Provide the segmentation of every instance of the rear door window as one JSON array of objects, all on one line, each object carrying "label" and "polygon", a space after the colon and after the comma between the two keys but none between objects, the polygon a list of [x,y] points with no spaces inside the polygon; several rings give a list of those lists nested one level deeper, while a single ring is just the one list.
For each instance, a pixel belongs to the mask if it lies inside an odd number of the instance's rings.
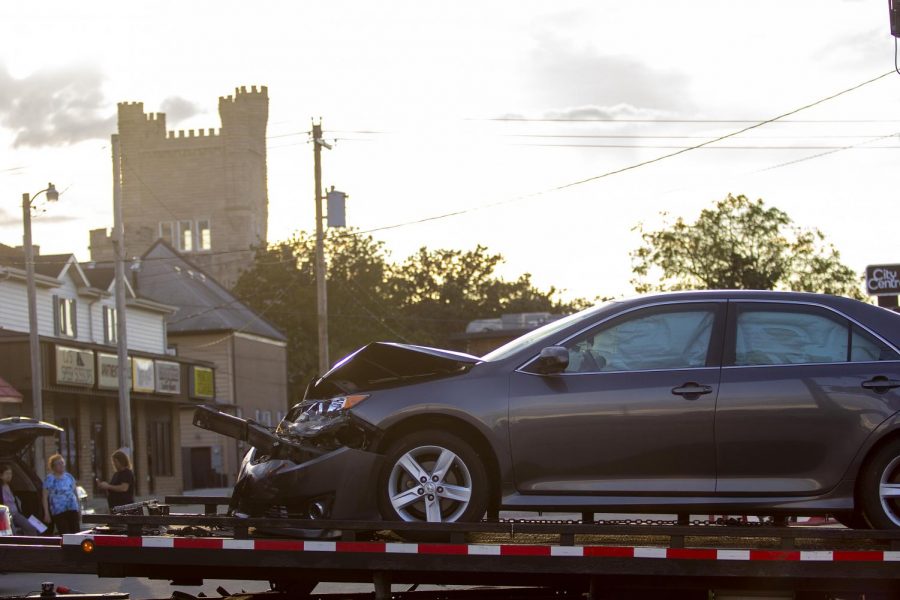
[{"label": "rear door window", "polygon": [[822,307],[806,305],[767,303],[733,303],[729,319],[731,324],[726,364],[737,366],[811,364],[896,360],[896,353],[882,342],[844,317]]}]

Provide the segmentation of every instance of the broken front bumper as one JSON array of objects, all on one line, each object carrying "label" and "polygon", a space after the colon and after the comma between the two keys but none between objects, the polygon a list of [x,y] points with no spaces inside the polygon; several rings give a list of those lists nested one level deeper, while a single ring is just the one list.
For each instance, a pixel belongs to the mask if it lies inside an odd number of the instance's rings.
[{"label": "broken front bumper", "polygon": [[232,509],[251,516],[270,516],[281,514],[292,517],[358,520],[372,520],[380,518],[375,499],[375,491],[383,457],[374,453],[348,448],[340,448],[321,456],[299,464],[290,460],[261,458],[258,449],[251,449],[245,458],[232,497]]},{"label": "broken front bumper", "polygon": [[[337,445],[335,431],[339,427],[354,427],[352,419],[345,417],[330,419],[328,425],[318,429],[321,433],[308,439],[280,435],[257,423],[239,418],[209,407],[198,407],[194,416],[194,425],[243,441],[253,446],[244,458],[232,496],[230,509],[252,516],[283,516],[295,518],[323,518],[341,520],[370,520],[379,518],[375,491],[383,457],[373,452]],[[322,440],[327,439],[329,444],[322,446]]]}]

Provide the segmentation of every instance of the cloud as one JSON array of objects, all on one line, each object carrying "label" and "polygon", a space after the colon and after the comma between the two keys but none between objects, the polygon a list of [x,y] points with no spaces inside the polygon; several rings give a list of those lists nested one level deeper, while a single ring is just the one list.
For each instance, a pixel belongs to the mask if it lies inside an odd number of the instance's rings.
[{"label": "cloud", "polygon": [[173,96],[165,99],[161,104],[160,110],[166,114],[167,120],[167,124],[173,124],[187,119],[203,112],[199,105],[181,97]]},{"label": "cloud", "polygon": [[606,106],[627,105],[655,110],[678,111],[692,109],[693,105],[688,92],[688,79],[684,74],[676,71],[657,69],[628,56],[604,54],[591,47],[576,47],[556,34],[545,34],[538,36],[531,63],[531,77],[535,95],[547,106]]},{"label": "cloud", "polygon": [[61,68],[43,69],[21,79],[14,78],[4,65],[0,65],[0,125],[14,132],[14,146],[50,146],[70,144],[84,140],[109,136],[115,129],[115,116],[102,91],[103,75],[97,68],[87,65],[72,66]]},{"label": "cloud", "polygon": [[507,113],[498,118],[511,120],[536,118],[541,119],[566,121],[570,120],[574,121],[583,120],[588,121],[595,120],[599,121],[623,119],[658,119],[673,116],[671,112],[651,109],[640,108],[624,103],[611,106],[605,106],[589,105],[570,107],[559,109],[549,109],[536,114]]},{"label": "cloud", "polygon": [[877,68],[882,63],[887,63],[892,56],[893,50],[892,39],[885,26],[864,31],[846,35],[833,40],[819,48],[817,56],[828,59],[834,64],[841,66],[858,68],[863,67]]}]

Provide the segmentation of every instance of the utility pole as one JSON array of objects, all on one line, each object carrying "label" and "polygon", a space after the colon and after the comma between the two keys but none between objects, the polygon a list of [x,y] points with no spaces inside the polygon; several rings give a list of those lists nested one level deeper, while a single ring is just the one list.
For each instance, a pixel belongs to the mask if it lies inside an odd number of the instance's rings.
[{"label": "utility pole", "polygon": [[[32,417],[39,421],[43,420],[42,383],[42,359],[40,349],[39,333],[37,317],[37,307],[34,262],[34,249],[32,243],[31,218],[31,199],[27,193],[23,195],[22,204],[24,232],[23,237],[23,247],[25,258],[29,328],[29,340],[32,398]],[[33,445],[34,449],[35,472],[41,473],[44,468],[44,441],[39,441]]]},{"label": "utility pole", "polygon": [[326,270],[324,252],[324,235],[322,207],[321,162],[321,147],[332,149],[322,138],[321,117],[318,124],[314,123],[312,132],[314,152],[315,204],[316,232],[316,244],[315,273],[317,289],[318,345],[318,369],[321,376],[330,368],[327,314],[327,301]]},{"label": "utility pole", "polygon": [[119,437],[121,445],[133,460],[132,424],[128,373],[129,367],[127,349],[126,326],[125,244],[122,202],[121,160],[118,135],[114,134],[111,139],[113,166],[113,178],[114,228],[113,237],[115,252],[115,280],[117,360],[119,419]]}]

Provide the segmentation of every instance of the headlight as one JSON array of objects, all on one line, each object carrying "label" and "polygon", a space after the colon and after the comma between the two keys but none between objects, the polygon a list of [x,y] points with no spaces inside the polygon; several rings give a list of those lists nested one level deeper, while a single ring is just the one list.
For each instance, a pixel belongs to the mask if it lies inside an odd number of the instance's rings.
[{"label": "headlight", "polygon": [[330,400],[326,409],[325,412],[331,412],[350,409],[357,405],[369,397],[369,394],[355,394],[351,395],[339,396]]}]

